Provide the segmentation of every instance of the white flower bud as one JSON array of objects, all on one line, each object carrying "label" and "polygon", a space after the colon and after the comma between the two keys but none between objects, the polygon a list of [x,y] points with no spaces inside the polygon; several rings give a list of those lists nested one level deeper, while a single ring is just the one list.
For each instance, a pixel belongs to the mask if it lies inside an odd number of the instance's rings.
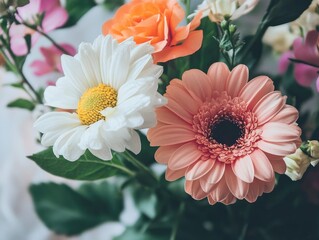
[{"label": "white flower bud", "polygon": [[307,155],[306,155],[299,147],[295,153],[285,157],[284,160],[286,164],[287,168],[285,174],[293,180],[293,181],[300,180],[305,172],[309,166],[312,160],[312,158]]},{"label": "white flower bud", "polygon": [[315,140],[311,140],[313,141],[308,141],[308,151],[311,157],[317,159],[319,159],[319,141]]}]

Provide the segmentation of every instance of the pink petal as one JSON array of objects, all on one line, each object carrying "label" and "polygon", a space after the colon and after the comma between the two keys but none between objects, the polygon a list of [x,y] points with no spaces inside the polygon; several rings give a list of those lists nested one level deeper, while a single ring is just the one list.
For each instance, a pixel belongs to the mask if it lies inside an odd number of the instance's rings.
[{"label": "pink petal", "polygon": [[212,94],[211,87],[209,81],[210,81],[207,75],[201,71],[196,69],[193,69],[188,71],[184,72],[183,77],[182,75],[183,82],[186,87],[188,91],[192,92],[200,99],[204,102],[208,99],[210,99]]},{"label": "pink petal", "polygon": [[198,180],[192,181],[187,181],[186,179],[185,184],[185,191],[193,197],[194,199],[199,200],[200,200],[206,197],[207,195],[208,194],[204,192],[201,187]]},{"label": "pink petal", "polygon": [[[312,82],[318,77],[318,73],[317,73],[319,69],[308,65],[302,64],[297,63],[296,65],[295,63],[294,74],[296,81],[302,86],[307,87],[311,86]],[[319,62],[319,58],[318,56],[318,60]]]},{"label": "pink petal", "polygon": [[230,191],[236,198],[241,199],[245,198],[248,192],[249,188],[249,184],[239,179],[233,172],[232,168],[229,166],[226,167],[225,175],[226,183]]},{"label": "pink petal", "polygon": [[297,59],[300,59],[313,64],[318,64],[318,60],[319,56],[317,44],[318,40],[319,34],[316,30],[308,31],[305,42],[304,43],[302,38],[298,38],[294,41],[293,46],[294,54]]},{"label": "pink petal", "polygon": [[176,126],[168,125],[166,126],[158,127],[150,129],[148,133],[148,138],[149,138],[151,142],[151,146],[166,146],[171,145],[188,142],[194,140],[195,140],[195,134],[190,129],[182,128],[177,128]]},{"label": "pink petal", "polygon": [[283,97],[280,92],[273,92],[266,95],[261,99],[259,101],[255,106],[252,111],[255,113],[258,119],[258,125],[261,126],[272,118],[284,107],[286,99],[286,97]]},{"label": "pink petal", "polygon": [[237,97],[239,93],[246,84],[248,82],[249,72],[247,66],[243,65],[238,65],[232,70],[228,78],[226,85],[226,90],[230,96],[235,97]]},{"label": "pink petal", "polygon": [[42,25],[44,32],[48,33],[49,32],[62,26],[65,24],[68,18],[68,14],[67,14],[66,10],[61,7],[59,7],[57,8],[45,15]]},{"label": "pink petal", "polygon": [[186,122],[185,121],[170,110],[164,106],[164,107],[157,108],[156,111],[158,121],[160,121],[167,124],[176,125],[183,125],[191,127],[191,125]]},{"label": "pink petal", "polygon": [[206,176],[200,179],[201,185],[204,191],[208,192],[214,185],[220,181],[224,174],[225,170],[225,164],[218,161],[215,161],[215,162],[212,168],[208,174],[206,174]]},{"label": "pink petal", "polygon": [[[190,113],[194,115],[197,114],[198,110],[198,109],[201,105],[202,104],[198,102],[193,99],[189,93],[185,88],[183,85],[176,87],[174,85],[174,81],[176,80],[173,80],[173,83],[171,80],[170,86],[171,87],[167,88],[167,95],[166,95],[169,99],[173,99],[175,101],[180,105],[184,106],[184,109],[188,111]],[[188,103],[192,103],[193,104],[188,104]]]},{"label": "pink petal", "polygon": [[232,194],[228,194],[226,198],[220,202],[226,205],[234,204],[237,200]]},{"label": "pink petal", "polygon": [[178,170],[189,166],[198,160],[202,155],[202,153],[197,149],[197,145],[194,142],[190,142],[183,145],[175,151],[169,160],[168,165],[169,168],[173,170]]},{"label": "pink petal", "polygon": [[256,201],[258,197],[259,195],[260,197],[260,191],[261,193],[260,189],[262,189],[262,186],[260,186],[262,183],[260,181],[256,180],[251,184],[250,184],[248,193],[247,194],[245,198],[248,202],[252,203]]},{"label": "pink petal", "polygon": [[49,73],[53,71],[53,70],[52,66],[48,65],[46,62],[38,60],[36,60],[34,61],[30,64],[31,69],[32,67],[33,69],[33,73],[37,76],[41,76]]},{"label": "pink petal", "polygon": [[272,80],[266,76],[260,76],[253,79],[246,84],[239,94],[240,97],[247,103],[247,107],[249,110],[253,109],[253,108],[257,103],[265,95],[273,91],[274,90],[274,86]]},{"label": "pink petal", "polygon": [[253,182],[254,176],[254,168],[251,157],[248,155],[245,156],[237,160],[231,164],[234,174],[243,181],[247,183],[249,183]]},{"label": "pink petal", "polygon": [[185,178],[187,179],[185,180],[196,180],[202,177],[208,172],[211,170],[214,164],[214,161],[210,160],[202,160],[197,162],[193,165],[189,166],[186,172]]},{"label": "pink petal", "polygon": [[281,74],[283,74],[287,72],[288,70],[288,68],[291,63],[292,62],[288,59],[290,58],[294,58],[293,52],[292,51],[288,51],[288,52],[283,53],[280,58],[279,60],[278,67],[278,72]]},{"label": "pink petal", "polygon": [[274,122],[279,122],[289,124],[291,124],[297,121],[298,117],[299,117],[299,113],[297,109],[289,105],[285,105],[283,109],[276,115],[274,115],[276,116],[269,121]]},{"label": "pink petal", "polygon": [[208,195],[208,198],[207,196],[209,204],[212,205],[216,204],[218,202],[214,200],[211,195]]},{"label": "pink petal", "polygon": [[193,115],[189,113],[189,112],[184,109],[183,105],[182,105],[174,100],[169,98],[166,107],[176,114],[178,116],[188,123],[192,123]]},{"label": "pink petal", "polygon": [[281,156],[285,156],[291,154],[295,152],[297,148],[296,143],[292,142],[278,143],[272,143],[262,140],[260,140],[257,144],[258,148],[259,148],[265,152],[275,155]]},{"label": "pink petal", "polygon": [[209,69],[207,74],[209,77],[212,90],[220,91],[224,91],[226,89],[226,85],[228,77],[230,73],[230,72],[226,64],[219,62],[211,65]]},{"label": "pink petal", "polygon": [[283,159],[279,160],[271,160],[270,162],[275,172],[280,174],[284,174],[286,171],[287,166],[286,165]]},{"label": "pink petal", "polygon": [[284,123],[276,122],[267,122],[262,128],[263,131],[261,135],[261,138],[266,141],[275,143],[278,142],[278,143],[285,142],[290,142],[294,141],[300,137],[301,131],[300,129]]},{"label": "pink petal", "polygon": [[172,170],[168,168],[167,167],[165,175],[165,179],[168,181],[174,181],[184,176],[187,168],[185,168],[178,170]]},{"label": "pink petal", "polygon": [[268,158],[261,150],[257,149],[250,155],[254,166],[255,173],[255,177],[263,181],[270,181],[274,176],[274,171],[272,166]]},{"label": "pink petal", "polygon": [[217,184],[215,188],[212,190],[211,194],[210,194],[213,200],[219,202],[224,200],[230,193],[229,187],[228,187],[224,176]]},{"label": "pink petal", "polygon": [[155,153],[155,157],[154,155],[156,161],[161,164],[167,164],[169,160],[172,155],[181,145],[182,144],[179,144],[177,145],[163,146],[159,147]]}]

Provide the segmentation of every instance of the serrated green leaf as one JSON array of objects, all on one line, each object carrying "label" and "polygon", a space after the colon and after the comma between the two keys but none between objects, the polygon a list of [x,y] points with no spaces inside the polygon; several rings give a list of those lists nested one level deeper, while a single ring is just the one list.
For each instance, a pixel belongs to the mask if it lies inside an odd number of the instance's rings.
[{"label": "serrated green leaf", "polygon": [[79,160],[72,162],[67,160],[62,157],[56,158],[53,153],[52,148],[48,148],[48,149],[41,152],[28,157],[32,160],[44,170],[54,175],[60,176],[65,178],[79,180],[96,180],[110,177],[120,173],[125,174],[127,170],[121,163],[118,159],[116,154],[113,155],[113,159],[108,161],[104,161],[97,158],[87,151]]},{"label": "serrated green leaf", "polygon": [[32,111],[35,107],[35,104],[30,101],[26,99],[20,99],[22,98],[15,100],[11,102],[7,105],[7,107],[14,108],[20,108]]},{"label": "serrated green leaf", "polygon": [[37,214],[47,227],[57,233],[67,235],[73,235],[81,233],[86,230],[96,226],[107,221],[118,221],[123,207],[123,196],[114,184],[104,182],[99,184],[86,184],[77,191],[64,184],[48,183],[44,183],[37,185],[33,185],[30,187],[30,191]]}]

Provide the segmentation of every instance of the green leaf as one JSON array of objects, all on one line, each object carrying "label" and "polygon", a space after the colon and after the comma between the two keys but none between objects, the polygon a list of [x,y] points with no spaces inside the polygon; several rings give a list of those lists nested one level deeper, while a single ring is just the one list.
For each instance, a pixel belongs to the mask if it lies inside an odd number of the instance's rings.
[{"label": "green leaf", "polygon": [[33,185],[30,187],[30,191],[37,214],[47,227],[59,234],[72,235],[78,234],[84,231],[107,221],[119,221],[119,216],[123,208],[123,196],[116,186],[106,182],[98,184],[85,184],[77,191],[64,184],[48,183],[44,183],[37,185]]},{"label": "green leaf", "polygon": [[20,108],[32,111],[35,107],[35,104],[30,101],[26,99],[21,99],[21,98],[16,100],[12,102],[10,102],[7,106],[7,107],[14,108]]},{"label": "green leaf", "polygon": [[164,233],[161,231],[154,232],[150,233],[150,232],[139,231],[136,229],[132,227],[131,228],[127,228],[127,230],[121,235],[113,239],[116,240],[165,240],[169,239],[169,234],[165,233]]},{"label": "green leaf", "polygon": [[219,48],[218,43],[214,37],[218,37],[218,31],[217,24],[213,23],[206,17],[201,20],[201,23],[199,29],[203,29],[203,38],[202,47],[195,53],[191,55],[191,67],[199,69],[205,72],[207,72],[207,71],[211,64],[218,61],[220,56]]},{"label": "green leaf", "polygon": [[145,188],[137,187],[133,189],[133,199],[135,203],[136,206],[141,213],[145,214],[148,218],[153,219],[157,216],[159,203],[158,199],[154,191],[148,188]]},{"label": "green leaf", "polygon": [[113,10],[118,7],[119,7],[124,4],[124,0],[104,0],[104,1],[103,5],[108,9],[112,11]]},{"label": "green leaf", "polygon": [[152,147],[151,148],[150,143],[147,138],[146,135],[139,131],[138,131],[141,141],[141,150],[139,154],[136,157],[148,166],[154,163],[155,163],[155,161],[154,156],[157,149],[156,147]]},{"label": "green leaf", "polygon": [[88,151],[76,161],[72,162],[67,160],[62,157],[57,158],[53,153],[52,148],[48,148],[48,149],[28,157],[32,160],[44,170],[54,175],[70,179],[81,180],[94,180],[106,178],[113,176],[119,173],[129,173],[127,169],[122,165],[118,158],[116,154],[113,154],[113,159],[108,161],[104,161],[99,159],[94,156]]},{"label": "green leaf", "polygon": [[266,21],[268,26],[275,26],[287,23],[296,20],[310,5],[312,1],[313,0],[301,0],[303,1],[297,0],[272,0],[268,8],[267,12],[268,12],[267,16],[265,20]]},{"label": "green leaf", "polygon": [[94,0],[81,0],[81,2],[80,2],[77,0],[66,0],[66,5],[65,7],[69,15],[68,21],[67,22],[64,26],[64,27],[68,27],[73,25],[88,11],[97,4],[95,2]]}]

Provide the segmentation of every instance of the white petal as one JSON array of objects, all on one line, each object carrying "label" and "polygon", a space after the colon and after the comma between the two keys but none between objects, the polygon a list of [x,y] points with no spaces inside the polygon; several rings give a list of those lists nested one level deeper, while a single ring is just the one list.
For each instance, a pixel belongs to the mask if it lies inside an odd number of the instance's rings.
[{"label": "white petal", "polygon": [[141,150],[141,143],[140,138],[137,132],[133,130],[130,130],[131,135],[131,139],[128,141],[126,141],[127,145],[126,148],[131,151],[135,154],[138,154]]},{"label": "white petal", "polygon": [[81,149],[78,145],[78,141],[82,136],[86,129],[86,126],[79,126],[79,127],[72,129],[68,131],[63,134],[58,138],[53,146],[53,151],[56,156],[63,155],[64,158],[70,161],[74,161],[78,159],[80,156],[84,154],[85,150]]},{"label": "white petal", "polygon": [[61,64],[63,69],[64,75],[65,73],[66,78],[70,80],[70,84],[76,89],[83,94],[87,89],[94,86],[94,83],[90,84],[90,79],[86,79],[86,78],[82,70],[82,68],[80,62],[73,57],[66,55],[62,55],[61,60]]},{"label": "white petal", "polygon": [[78,56],[79,56],[80,63],[82,67],[83,72],[86,78],[90,80],[92,85],[97,85],[101,83],[102,83],[102,81],[100,69],[99,56],[99,52],[94,51],[91,44],[85,43],[81,43],[79,52]]}]

